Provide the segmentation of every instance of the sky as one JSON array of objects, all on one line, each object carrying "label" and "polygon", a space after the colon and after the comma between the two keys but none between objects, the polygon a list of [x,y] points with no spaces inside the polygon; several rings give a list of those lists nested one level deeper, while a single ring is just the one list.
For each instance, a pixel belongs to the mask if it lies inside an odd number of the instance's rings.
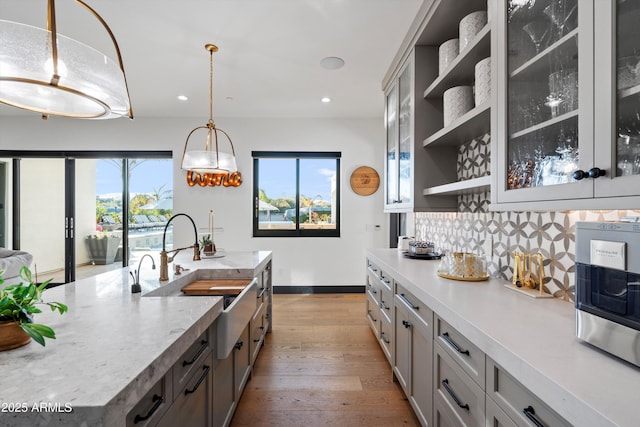
[{"label": "sky", "polygon": [[[149,193],[164,184],[163,190],[172,190],[173,186],[173,159],[149,159],[138,163],[133,169],[131,173],[130,188],[130,193]],[[96,191],[97,195],[122,192],[122,184],[120,168],[113,164],[111,160],[100,159],[96,165]]]},{"label": "sky", "polygon": [[[259,177],[260,185],[260,189],[264,190],[268,198],[274,199],[288,197],[294,197],[296,192],[295,181],[295,159],[267,159],[261,158],[260,163]],[[300,186],[300,194],[306,197],[315,198],[319,195],[324,200],[331,201],[331,178],[335,173],[336,159],[301,159]]]}]

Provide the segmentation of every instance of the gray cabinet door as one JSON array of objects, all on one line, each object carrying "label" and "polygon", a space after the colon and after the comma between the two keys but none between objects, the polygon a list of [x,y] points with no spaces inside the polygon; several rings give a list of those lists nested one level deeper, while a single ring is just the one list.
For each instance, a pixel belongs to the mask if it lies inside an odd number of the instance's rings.
[{"label": "gray cabinet door", "polygon": [[398,381],[404,390],[406,395],[409,396],[411,388],[410,366],[411,348],[411,336],[409,312],[406,306],[401,302],[396,300],[394,304],[395,309],[394,318],[394,337],[395,341],[393,362],[394,361],[393,371]]},{"label": "gray cabinet door", "polygon": [[234,382],[234,356],[233,352],[225,359],[216,361],[213,386],[213,423],[214,427],[229,426],[235,405]]},{"label": "gray cabinet door", "polygon": [[236,402],[239,400],[245,385],[249,378],[251,367],[251,348],[249,340],[249,325],[247,324],[238,341],[233,351],[234,359],[234,372],[235,398]]},{"label": "gray cabinet door", "polygon": [[595,82],[605,82],[595,86],[594,102],[597,119],[594,123],[596,147],[597,166],[611,173],[595,181],[595,197],[630,196],[638,196],[640,185],[640,117],[638,105],[640,100],[640,28],[637,23],[640,18],[640,3],[633,1],[595,1],[595,23],[598,35],[595,39]]},{"label": "gray cabinet door", "polygon": [[492,204],[524,203],[556,201],[556,205],[546,203],[547,208],[565,203],[566,208],[574,208],[575,204],[569,205],[563,201],[571,199],[591,199],[594,195],[594,179],[587,177],[577,180],[573,173],[579,170],[586,172],[595,166],[594,151],[594,142],[593,53],[593,1],[561,0],[550,2],[526,2],[508,0],[498,2],[496,25],[497,36],[492,38],[492,67],[496,76],[497,87],[492,96],[496,107],[496,116],[492,152],[497,158],[492,163],[495,184],[492,193]]},{"label": "gray cabinet door", "polygon": [[428,325],[425,325],[421,319],[412,315],[412,327],[410,328],[412,333],[411,352],[411,390],[410,401],[415,411],[423,426],[432,425],[432,399],[433,395],[432,380],[433,371],[432,368],[432,361],[433,347],[432,334]]},{"label": "gray cabinet door", "polygon": [[177,396],[165,415],[164,415],[157,426],[161,427],[187,426],[194,427],[212,427],[213,385],[213,379],[214,375],[212,354],[209,352],[208,356],[203,362],[198,364],[184,387]]}]

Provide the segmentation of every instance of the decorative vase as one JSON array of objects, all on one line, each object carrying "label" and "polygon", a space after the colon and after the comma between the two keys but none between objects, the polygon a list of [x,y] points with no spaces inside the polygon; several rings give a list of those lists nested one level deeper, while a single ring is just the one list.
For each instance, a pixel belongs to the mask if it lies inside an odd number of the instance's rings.
[{"label": "decorative vase", "polygon": [[3,351],[17,348],[26,345],[31,341],[31,337],[25,332],[22,329],[16,321],[0,321],[0,351]]},{"label": "decorative vase", "polygon": [[211,256],[215,254],[216,250],[215,252],[214,245],[212,244],[208,245],[205,245],[203,249],[203,253],[207,256]]}]

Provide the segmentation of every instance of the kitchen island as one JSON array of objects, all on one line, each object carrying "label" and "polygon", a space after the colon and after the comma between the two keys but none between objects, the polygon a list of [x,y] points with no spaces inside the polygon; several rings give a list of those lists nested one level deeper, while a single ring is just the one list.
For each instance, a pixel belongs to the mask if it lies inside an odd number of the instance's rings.
[{"label": "kitchen island", "polygon": [[[557,299],[535,299],[506,288],[507,281],[496,279],[478,282],[467,282],[445,279],[437,275],[438,261],[415,260],[404,257],[395,249],[368,249],[366,253],[368,265],[368,283],[372,285],[382,280],[396,287],[394,296],[383,296],[388,305],[395,306],[398,317],[409,297],[408,310],[414,304],[421,307],[414,319],[421,315],[431,324],[434,366],[440,368],[435,360],[450,364],[477,389],[481,392],[477,401],[464,401],[472,406],[461,411],[464,415],[477,409],[480,422],[470,423],[484,425],[485,400],[488,414],[496,399],[515,394],[513,385],[518,383],[526,388],[527,399],[540,401],[539,409],[545,405],[570,424],[582,427],[637,426],[640,397],[637,391],[640,380],[639,368],[578,340],[575,335],[575,309],[573,304]],[[438,369],[434,369],[433,393],[434,412],[441,410],[440,388],[447,393],[436,379]],[[404,331],[408,324],[395,327],[396,346],[400,346],[398,331]],[[513,408],[520,416],[529,403]],[[460,359],[474,369],[458,369]],[[503,372],[511,377],[506,384],[501,382]],[[534,425],[527,422],[513,419],[517,425]],[[445,408],[438,415],[447,416]],[[430,357],[422,353],[421,360]],[[505,384],[513,386],[503,391]],[[544,425],[563,425],[558,422]],[[396,357],[402,353],[396,348]],[[511,425],[507,419],[502,425]],[[467,372],[477,375],[473,379]],[[403,373],[394,368],[394,373]],[[484,392],[486,379],[486,400]]]},{"label": "kitchen island", "polygon": [[37,315],[36,322],[52,326],[58,339],[47,341],[46,348],[32,342],[24,347],[0,353],[0,426],[77,426],[124,426],[126,416],[155,384],[165,376],[179,359],[211,326],[224,309],[221,296],[193,297],[180,296],[179,288],[197,278],[252,278],[271,264],[271,253],[267,251],[251,252],[227,252],[221,257],[192,261],[189,254],[179,254],[174,261],[188,270],[176,276],[171,268],[169,281],[160,283],[158,270],[152,270],[149,262],[143,265],[141,276],[142,293],[132,294],[129,267],[108,272],[51,289],[44,293],[45,301],[58,301],[68,305],[69,311],[61,316],[57,313],[45,312]]}]

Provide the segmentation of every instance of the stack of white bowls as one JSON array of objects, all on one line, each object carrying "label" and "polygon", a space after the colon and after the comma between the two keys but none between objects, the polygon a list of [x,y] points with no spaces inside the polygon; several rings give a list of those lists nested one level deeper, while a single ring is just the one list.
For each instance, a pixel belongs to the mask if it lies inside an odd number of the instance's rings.
[{"label": "stack of white bowls", "polygon": [[456,39],[451,39],[441,44],[439,48],[439,74],[441,75],[454,60],[458,56],[459,52],[459,39],[455,38]]},{"label": "stack of white bowls", "polygon": [[[449,125],[476,106],[489,100],[491,87],[490,66],[490,58],[485,58],[477,63],[475,67],[475,97],[473,86],[456,86],[445,91],[443,95],[443,105],[444,127]],[[456,57],[467,48],[469,44],[484,27],[488,21],[487,11],[476,11],[465,16],[459,23],[459,38],[446,41],[439,48],[439,73],[442,74]]]},{"label": "stack of white bowls", "polygon": [[487,23],[487,11],[477,11],[469,14],[460,20],[459,29],[459,50],[463,51],[466,47],[485,26]]},{"label": "stack of white bowls", "polygon": [[473,90],[472,86],[456,86],[445,91],[443,95],[443,111],[444,125],[445,127],[449,125],[454,121],[472,109],[474,105]]},{"label": "stack of white bowls", "polygon": [[490,56],[478,62],[475,66],[475,105],[477,106],[489,101],[491,92],[491,77]]}]

